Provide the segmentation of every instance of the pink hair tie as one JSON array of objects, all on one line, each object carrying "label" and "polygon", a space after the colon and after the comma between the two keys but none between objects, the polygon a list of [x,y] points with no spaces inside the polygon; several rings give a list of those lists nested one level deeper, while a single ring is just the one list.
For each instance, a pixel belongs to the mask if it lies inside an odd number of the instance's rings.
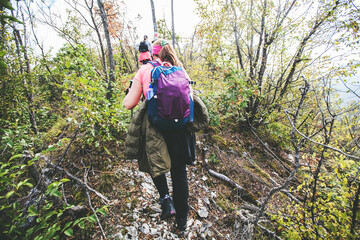
[{"label": "pink hair tie", "polygon": [[160,51],[162,48],[160,45],[157,45],[153,46],[153,53],[154,55],[158,55]]}]

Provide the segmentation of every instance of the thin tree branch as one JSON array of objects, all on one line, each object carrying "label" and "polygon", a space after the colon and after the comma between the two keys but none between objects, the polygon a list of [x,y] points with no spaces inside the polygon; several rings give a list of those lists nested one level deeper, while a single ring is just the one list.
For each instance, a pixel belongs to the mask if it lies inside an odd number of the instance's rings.
[{"label": "thin tree branch", "polygon": [[[358,160],[360,160],[360,157],[355,157],[357,156],[350,155],[338,149],[327,145],[316,141],[311,139],[302,133],[295,127],[291,121],[290,121],[292,128],[300,135],[307,140],[332,150],[344,155],[344,156]],[[285,109],[284,111],[287,116],[288,116],[289,120],[290,120],[289,116],[289,112]]]},{"label": "thin tree branch", "polygon": [[103,200],[107,203],[105,204],[111,204],[111,201],[106,197],[102,194],[89,186],[81,180],[70,173],[64,169],[58,166],[57,166],[50,161],[47,157],[43,156],[42,156],[47,163],[48,163],[50,167],[55,168],[55,169],[63,172],[69,177],[73,180],[77,182],[80,186],[89,191],[93,192]]},{"label": "thin tree branch", "polygon": [[89,192],[87,189],[86,192],[88,199],[90,209],[92,210],[96,218],[98,225],[100,228],[102,234],[105,239],[107,238],[105,234],[102,226],[95,210],[92,205],[91,200],[89,193]]}]

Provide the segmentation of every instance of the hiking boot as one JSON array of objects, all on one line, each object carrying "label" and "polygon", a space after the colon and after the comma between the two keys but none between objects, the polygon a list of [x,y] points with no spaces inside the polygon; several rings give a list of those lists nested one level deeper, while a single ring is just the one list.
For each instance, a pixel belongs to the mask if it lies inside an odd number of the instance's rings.
[{"label": "hiking boot", "polygon": [[160,199],[160,201],[162,212],[160,218],[162,220],[169,218],[175,215],[175,209],[173,203],[173,202],[170,196],[166,195],[163,199]]},{"label": "hiking boot", "polygon": [[187,224],[187,218],[185,217],[181,217],[183,218],[176,218],[176,227],[180,232],[184,232],[186,230]]}]

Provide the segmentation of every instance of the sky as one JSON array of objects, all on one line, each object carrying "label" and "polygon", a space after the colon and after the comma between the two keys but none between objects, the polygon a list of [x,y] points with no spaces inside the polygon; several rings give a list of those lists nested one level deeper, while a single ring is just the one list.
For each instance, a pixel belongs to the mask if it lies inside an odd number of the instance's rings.
[{"label": "sky", "polygon": [[[150,40],[153,40],[153,36],[154,32],[152,20],[152,14],[150,0],[123,0],[123,1],[127,7],[127,15],[131,21],[133,21],[137,26],[139,38],[137,41],[140,41],[144,35],[148,35]],[[200,22],[200,18],[196,15],[195,11],[196,5],[193,0],[174,0],[174,10],[175,32],[184,37],[190,37],[193,32],[196,25]],[[55,54],[60,47],[66,42],[59,37],[57,33],[48,26],[39,24],[38,31],[40,34],[41,41],[43,42],[45,49],[53,48],[52,54]],[[171,0],[153,0],[155,5],[156,19],[158,20],[165,19],[168,27],[171,28]],[[59,13],[66,15],[65,14],[66,5],[63,0],[45,0],[45,1],[49,7],[58,9]],[[344,93],[341,93],[345,101],[353,100],[353,94],[346,94],[346,88],[341,84],[336,84],[336,88]],[[351,79],[354,81],[360,82],[360,73]],[[353,88],[360,94],[359,82]],[[138,21],[134,21],[139,14],[141,17]],[[356,2],[360,2],[360,0],[356,0]],[[79,0],[80,3],[83,0]]]},{"label": "sky", "polygon": [[[189,37],[193,32],[196,25],[200,22],[200,18],[196,15],[195,10],[196,5],[193,0],[174,0],[174,12],[175,32],[183,36]],[[134,17],[138,14],[142,16],[142,18],[139,23],[139,36],[148,35],[151,40],[154,34],[152,18],[152,14],[150,0],[126,0],[124,1],[128,8],[128,13],[130,17]],[[169,28],[171,28],[171,0],[153,0],[155,6],[156,20],[165,19]]]},{"label": "sky", "polygon": [[[137,26],[139,38],[138,41],[142,40],[144,35],[148,35],[150,40],[153,40],[154,36],[154,31],[152,19],[152,13],[150,0],[123,0],[123,1],[127,7],[127,15],[129,19],[134,22]],[[193,32],[196,25],[200,22],[200,18],[196,15],[195,10],[196,5],[193,0],[174,0],[174,12],[175,32],[184,37],[190,37]],[[56,53],[59,48],[65,43],[65,40],[61,39],[55,31],[48,26],[43,24],[38,24],[38,33],[45,49],[53,48],[52,54]],[[155,5],[156,19],[157,20],[165,19],[168,27],[171,28],[172,21],[171,18],[171,0],[153,0]],[[64,16],[66,15],[66,8],[68,8],[63,0],[45,0],[46,4],[54,11]],[[140,20],[136,21],[138,15],[141,16]]]}]

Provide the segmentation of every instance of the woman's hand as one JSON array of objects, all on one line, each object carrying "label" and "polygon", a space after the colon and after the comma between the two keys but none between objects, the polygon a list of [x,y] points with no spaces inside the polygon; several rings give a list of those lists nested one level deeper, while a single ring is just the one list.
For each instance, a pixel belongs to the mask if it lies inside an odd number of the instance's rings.
[{"label": "woman's hand", "polygon": [[136,80],[134,80],[130,89],[129,90],[128,94],[125,96],[124,101],[124,105],[127,110],[130,110],[134,108],[138,103],[140,99],[142,91],[142,87],[140,82]]}]

